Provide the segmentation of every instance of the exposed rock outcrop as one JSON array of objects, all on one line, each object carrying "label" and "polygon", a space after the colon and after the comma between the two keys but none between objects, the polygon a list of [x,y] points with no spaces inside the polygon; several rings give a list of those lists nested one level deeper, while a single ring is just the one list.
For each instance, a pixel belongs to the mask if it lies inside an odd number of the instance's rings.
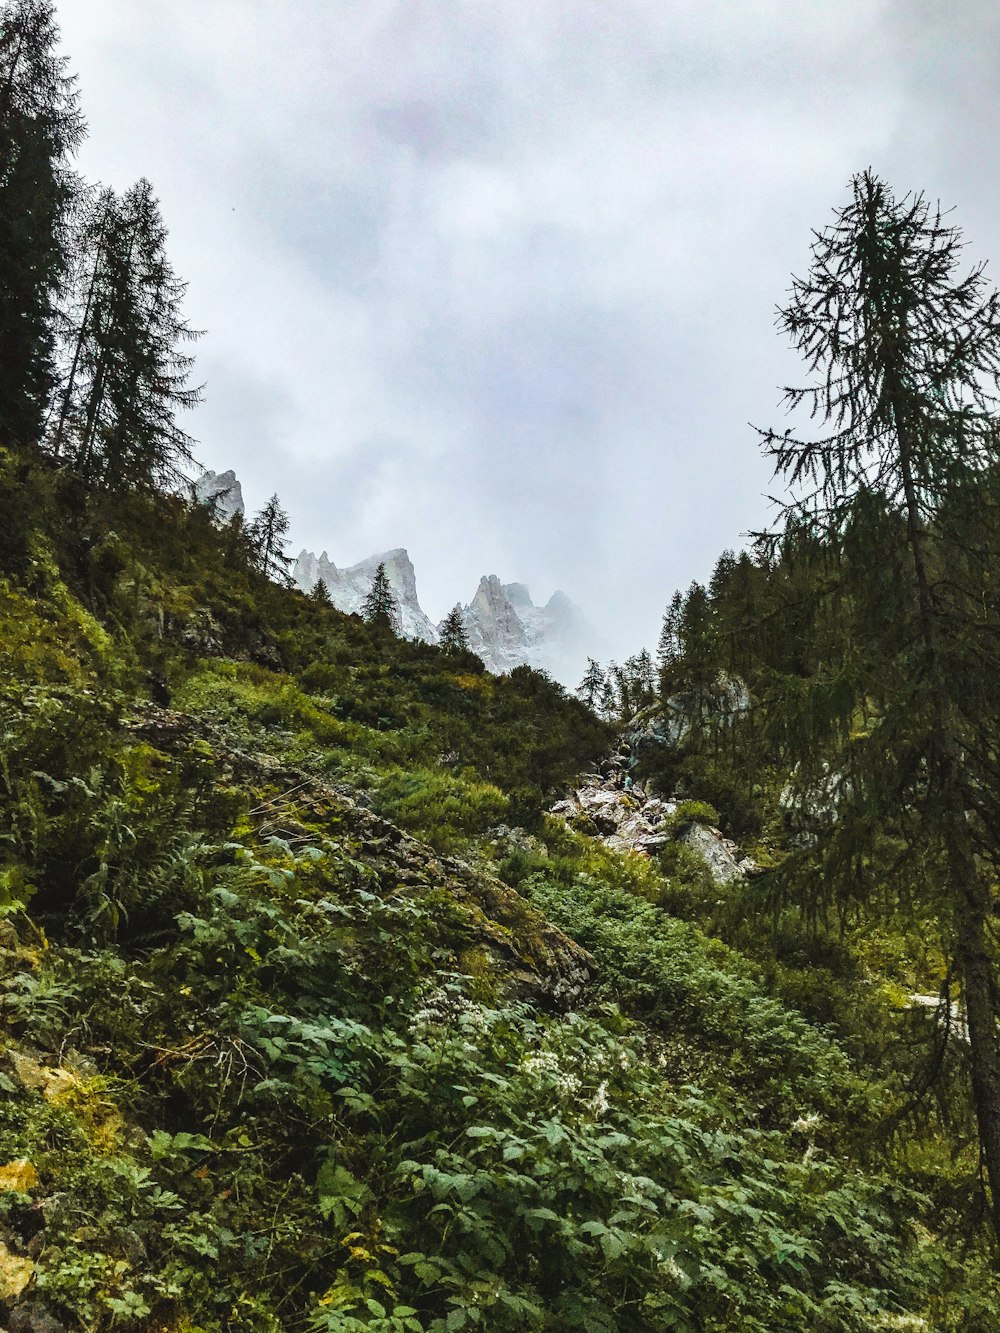
[{"label": "exposed rock outcrop", "polygon": [[573,828],[596,838],[612,849],[652,856],[673,841],[687,846],[700,857],[720,884],[757,873],[758,866],[719,830],[694,820],[677,820],[680,803],[649,794],[642,784],[631,782],[625,771],[623,757],[618,755],[609,762],[606,773],[587,775],[576,789],[552,807],[550,813],[564,819]]},{"label": "exposed rock outcrop", "polygon": [[319,557],[305,550],[301,551],[292,570],[292,580],[304,591],[310,591],[320,579],[324,582],[334,606],[347,613],[360,613],[378,565],[384,563],[387,576],[398,602],[400,629],[404,636],[432,643],[438,640],[437,630],[420,605],[417,592],[415,570],[405,548],[397,548],[384,553],[373,555],[350,567],[338,568],[323,551]]},{"label": "exposed rock outcrop", "polygon": [[725,722],[746,711],[750,705],[750,695],[744,683],[735,677],[721,673],[711,689],[678,692],[640,712],[625,727],[622,738],[629,746],[633,762],[651,751],[681,744],[686,738],[699,716]]},{"label": "exposed rock outcrop", "polygon": [[219,473],[209,470],[194,482],[192,488],[195,500],[213,506],[216,517],[222,523],[228,523],[235,514],[245,515],[245,506],[240,483],[232,469]]}]

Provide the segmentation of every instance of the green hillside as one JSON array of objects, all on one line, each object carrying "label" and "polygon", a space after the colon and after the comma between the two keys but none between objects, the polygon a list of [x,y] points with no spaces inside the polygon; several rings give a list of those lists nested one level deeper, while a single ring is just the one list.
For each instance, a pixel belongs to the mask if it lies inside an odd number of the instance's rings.
[{"label": "green hillside", "polygon": [[895,988],[849,960],[814,969],[829,940],[801,938],[799,967],[767,962],[771,920],[730,895],[727,905],[756,961],[704,933],[705,873],[676,859],[671,877],[646,857],[615,854],[542,813],[558,788],[607,749],[610,733],[579,702],[528,669],[494,679],[470,656],[404,641],[242,568],[203,508],[154,494],[114,503],[32,454],[8,451],[3,460],[4,562],[1,605],[3,950],[2,1269],[10,1309],[44,1310],[67,1327],[483,1329],[990,1328],[994,1278],[964,1192],[973,1153],[933,1119],[894,1137],[885,1129],[907,1098],[905,1071],[889,1057],[892,1028],[908,1021]]},{"label": "green hillside", "polygon": [[[607,676],[593,662],[578,697],[526,666],[496,678],[463,645],[460,615],[439,647],[397,637],[390,588],[377,576],[364,618],[289,587],[281,503],[226,523],[189,493],[195,445],[178,422],[196,400],[181,283],[166,258],[166,229],[148,181],[123,192],[87,185],[73,170],[83,126],[48,0],[7,0],[0,11],[0,1323],[12,1333],[274,1333],[724,1333],[986,1333],[999,1327],[1000,1033],[995,928],[1000,809],[997,750],[996,417],[983,384],[1000,366],[1000,307],[974,275],[950,287],[956,235],[866,173],[839,219],[842,266],[798,287],[787,330],[844,372],[813,393],[836,432],[816,445],[762,431],[783,477],[816,489],[787,510],[783,527],[670,604],[656,666],[645,651]],[[596,819],[554,816],[552,805],[603,764],[588,789],[634,813],[653,791],[676,801],[651,853],[614,849]],[[713,874],[694,834],[723,847],[723,832],[743,844],[752,873]]]}]

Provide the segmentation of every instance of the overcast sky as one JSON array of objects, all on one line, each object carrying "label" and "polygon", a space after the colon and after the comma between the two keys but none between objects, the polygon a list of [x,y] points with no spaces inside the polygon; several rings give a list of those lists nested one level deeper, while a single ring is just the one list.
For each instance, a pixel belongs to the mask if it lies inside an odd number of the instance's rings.
[{"label": "overcast sky", "polygon": [[78,78],[90,135],[79,160],[86,176],[123,188],[145,174],[161,198],[175,270],[189,282],[187,317],[205,331],[197,356],[207,401],[186,419],[207,468],[236,468],[251,509],[277,491],[292,520],[292,548],[326,549],[339,566],[397,545],[410,549],[424,607],[436,620],[486,572],[528,583],[537,603],[562,587],[602,629],[619,657],[654,641],[671,590],[708,575],[719,552],[769,521],[769,471],[747,423],[777,424],[778,384],[800,379],[797,363],[774,330],[774,307],[807,263],[811,228],[826,226],[853,173],[872,165],[901,194],[917,188],[955,207],[973,259],[995,257],[1000,276],[1000,7],[992,0],[303,0],[56,0],[65,51]]}]

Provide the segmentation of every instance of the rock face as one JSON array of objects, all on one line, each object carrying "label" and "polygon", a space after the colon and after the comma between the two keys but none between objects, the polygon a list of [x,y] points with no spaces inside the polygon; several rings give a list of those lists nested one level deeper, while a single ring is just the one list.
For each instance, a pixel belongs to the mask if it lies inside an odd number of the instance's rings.
[{"label": "rock face", "polygon": [[544,607],[535,607],[525,584],[518,583],[502,584],[495,574],[482,577],[472,601],[462,610],[470,648],[478,654],[491,671],[503,673],[523,664],[545,670],[564,683],[572,685],[580,677],[588,650],[592,656],[599,651],[597,634],[587,623],[579,610],[563,592],[555,592]]},{"label": "rock face", "polygon": [[387,575],[398,602],[401,633],[407,637],[435,643],[438,637],[436,629],[419,604],[414,567],[405,548],[398,548],[381,554],[376,554],[350,567],[339,569],[329,558],[325,551],[318,557],[304,550],[299,554],[292,571],[293,582],[304,591],[310,591],[321,578],[325,584],[334,606],[347,613],[360,613],[379,563],[384,563]]},{"label": "rock face", "polygon": [[699,716],[712,717],[723,722],[732,719],[750,707],[750,696],[744,682],[721,672],[713,687],[707,690],[676,693],[637,714],[625,728],[623,738],[629,745],[633,759],[665,747],[675,747],[685,740]]},{"label": "rock face", "polygon": [[[502,584],[496,575],[483,576],[471,602],[461,609],[470,649],[480,657],[489,670],[501,675],[525,664],[547,671],[565,684],[572,686],[579,677],[587,650],[594,653],[597,635],[566,595],[557,591],[544,607],[535,607],[525,584]],[[379,561],[385,563],[386,571],[399,603],[401,632],[407,637],[437,643],[441,626],[435,627],[418,602],[414,568],[406,550],[399,547],[346,568],[337,568],[324,551],[319,557],[303,549],[296,560],[291,577],[303,591],[309,591],[322,578],[336,608],[348,612],[360,612]]]},{"label": "rock face", "polygon": [[214,506],[216,515],[221,523],[227,523],[236,514],[245,515],[245,507],[240,484],[234,471],[230,470],[220,473],[208,470],[193,485],[193,493],[196,500]]}]

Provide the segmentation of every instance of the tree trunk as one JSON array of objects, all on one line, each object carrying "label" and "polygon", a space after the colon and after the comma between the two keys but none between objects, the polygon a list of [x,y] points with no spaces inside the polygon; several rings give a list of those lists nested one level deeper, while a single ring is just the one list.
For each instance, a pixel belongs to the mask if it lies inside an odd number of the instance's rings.
[{"label": "tree trunk", "polygon": [[989,890],[965,854],[951,858],[965,864],[955,867],[959,873],[971,873],[971,880],[966,880],[960,905],[956,953],[964,988],[972,1071],[972,1087],[982,1158],[990,1188],[991,1217],[999,1241],[1000,1237],[1000,1051],[994,1007],[994,968],[986,934],[986,923],[989,911]]},{"label": "tree trunk", "polygon": [[59,419],[54,438],[54,451],[58,457],[61,450],[66,419],[70,410],[77,372],[85,338],[88,334],[98,275],[103,253],[104,234],[108,215],[105,209],[97,242],[94,263],[81,322],[75,341],[74,352],[71,365],[61,403]]}]

